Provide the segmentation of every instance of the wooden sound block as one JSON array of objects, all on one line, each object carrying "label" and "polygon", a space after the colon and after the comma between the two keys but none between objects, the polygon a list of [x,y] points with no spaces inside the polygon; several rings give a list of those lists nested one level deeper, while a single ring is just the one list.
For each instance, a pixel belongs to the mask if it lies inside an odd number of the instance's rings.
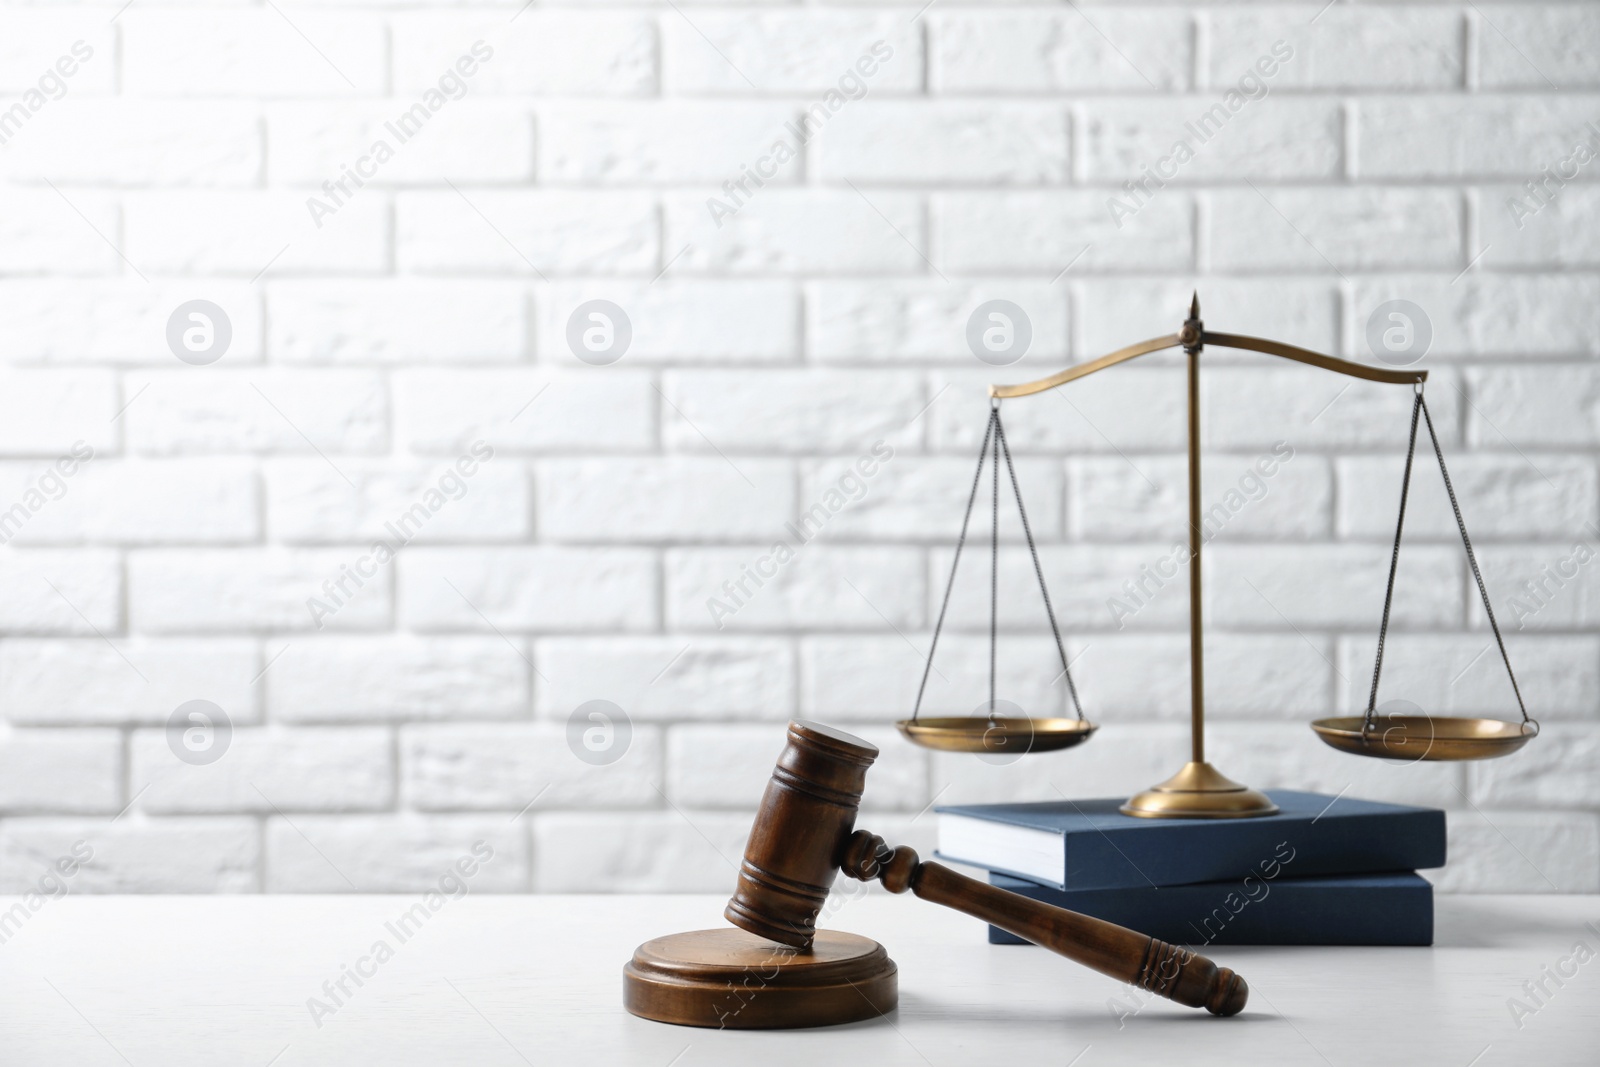
[{"label": "wooden sound block", "polygon": [[624,970],[624,1006],[633,1014],[656,1021],[682,1025],[734,1029],[783,1029],[833,1025],[877,1017],[897,1007],[897,967],[880,944],[862,936],[829,930],[818,930],[811,950],[792,949],[733,927],[673,934],[643,943]]}]

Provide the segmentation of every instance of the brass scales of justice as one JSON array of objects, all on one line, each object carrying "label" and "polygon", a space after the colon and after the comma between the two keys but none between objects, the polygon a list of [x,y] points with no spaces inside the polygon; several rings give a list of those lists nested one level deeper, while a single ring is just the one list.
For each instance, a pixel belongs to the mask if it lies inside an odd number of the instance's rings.
[{"label": "brass scales of justice", "polygon": [[[1147,354],[1181,346],[1187,357],[1188,496],[1192,758],[1175,776],[1129,799],[1119,810],[1138,817],[1208,819],[1269,816],[1278,810],[1268,796],[1228,778],[1205,761],[1201,578],[1199,357],[1205,345],[1261,352],[1373,382],[1413,386],[1415,399],[1373,678],[1364,715],[1320,719],[1311,726],[1327,744],[1351,754],[1407,760],[1470,760],[1509,755],[1539,733],[1522,700],[1423,395],[1427,372],[1370,367],[1257,337],[1205,332],[1196,296],[1180,332],[1145,341],[1031,383],[990,387],[990,418],[912,716],[897,726],[915,744],[946,751],[1010,754],[1059,750],[1081,744],[1098,729],[1083,716],[998,411],[1002,400],[1041,393]],[[1244,1009],[1250,991],[1243,977],[1184,947],[975,880],[855,826],[867,774],[879,751],[868,742],[817,722],[793,721],[757,811],[722,928],[669,934],[641,944],[623,970],[623,1004],[630,1013],[657,1022],[724,1029],[776,1029],[829,1025],[871,1019],[896,1008],[899,970],[881,945],[867,937],[816,927],[838,874],[964,912],[1100,972],[1183,1005],[1227,1018]],[[1478,589],[1523,717],[1521,723],[1479,718],[1385,715],[1380,728],[1376,702],[1419,422],[1426,425]],[[1004,459],[1077,718],[1000,716],[994,694],[1000,463]],[[986,460],[993,464],[989,699],[986,717],[922,718],[919,713]]]},{"label": "brass scales of justice", "polygon": [[[1147,340],[1030,383],[991,386],[989,419],[951,570],[911,718],[897,724],[903,735],[917,745],[944,751],[1017,754],[1067,749],[1089,739],[1098,727],[1084,717],[1025,510],[1000,415],[1000,401],[1046,392],[1144,355],[1182,346],[1187,358],[1187,453],[1191,748],[1190,761],[1172,777],[1130,798],[1120,809],[1126,815],[1153,818],[1221,819],[1271,815],[1279,809],[1264,793],[1231,780],[1205,759],[1199,401],[1200,354],[1206,345],[1259,352],[1370,381],[1412,386],[1415,392],[1405,468],[1372,682],[1364,714],[1315,720],[1310,726],[1325,743],[1350,754],[1408,761],[1450,761],[1492,758],[1513,753],[1539,732],[1538,722],[1529,716],[1508,657],[1423,394],[1428,371],[1379,368],[1340,359],[1276,341],[1204,330],[1196,294],[1180,332]],[[1420,417],[1426,425],[1472,572],[1522,716],[1521,723],[1491,719],[1378,713],[1377,697]],[[1076,718],[1006,717],[995,700],[995,650],[1000,463],[1005,462]],[[986,460],[993,469],[994,530],[992,535],[989,698],[986,717],[924,718],[919,714]]]}]

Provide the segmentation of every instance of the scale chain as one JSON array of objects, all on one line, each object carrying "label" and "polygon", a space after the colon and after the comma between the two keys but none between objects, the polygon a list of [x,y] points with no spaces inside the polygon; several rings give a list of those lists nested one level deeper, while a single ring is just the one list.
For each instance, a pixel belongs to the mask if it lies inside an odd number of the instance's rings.
[{"label": "scale chain", "polygon": [[1420,387],[1416,393],[1413,407],[1399,509],[1371,687],[1362,730],[1363,737],[1374,728],[1376,703],[1392,600],[1420,415],[1427,427],[1452,510],[1481,599],[1525,724],[1532,722],[1537,730],[1537,722],[1529,716],[1520,691],[1464,521],[1431,416]]}]

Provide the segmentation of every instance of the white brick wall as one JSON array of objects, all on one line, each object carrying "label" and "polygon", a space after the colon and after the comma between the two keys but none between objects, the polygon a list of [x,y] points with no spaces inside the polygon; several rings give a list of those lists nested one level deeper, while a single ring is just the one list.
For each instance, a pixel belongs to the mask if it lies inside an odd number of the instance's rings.
[{"label": "white brick wall", "polygon": [[[27,516],[0,544],[0,892],[16,891],[81,839],[95,851],[72,887],[85,891],[286,892],[420,889],[479,838],[496,850],[476,885],[491,891],[724,891],[788,717],[837,721],[884,746],[865,801],[876,828],[927,848],[937,801],[1126,794],[1172,772],[1187,751],[1186,585],[1181,574],[1120,629],[1105,602],[1184,537],[1182,370],[1161,356],[1004,409],[1083,699],[1103,728],[1087,748],[1001,767],[907,747],[891,730],[915,694],[986,409],[984,384],[1025,379],[1176,328],[1196,287],[1208,325],[1369,361],[1367,320],[1384,300],[1412,300],[1431,320],[1430,401],[1529,704],[1548,736],[1503,762],[1399,768],[1334,754],[1304,724],[1365,701],[1410,394],[1221,350],[1205,356],[1205,498],[1218,501],[1281,441],[1294,453],[1221,531],[1208,554],[1210,747],[1218,765],[1243,780],[1439,805],[1451,811],[1450,891],[1600,891],[1600,562],[1600,160],[1573,156],[1579,142],[1600,149],[1600,13],[1582,2],[1382,3],[765,0],[533,0],[91,0],[77,5],[0,0],[0,509]],[[1445,714],[1514,715],[1438,480],[1420,456],[1384,692]],[[1026,553],[1012,528],[1001,553],[1000,695],[1044,715],[1067,712]],[[966,715],[985,695],[985,561],[979,544],[961,578],[926,708]],[[992,298],[1023,306],[1034,336],[1015,367],[985,367],[967,348],[968,316]],[[168,318],[192,299],[222,307],[233,335],[219,363],[191,366],[169,348]],[[594,299],[625,309],[632,342],[614,365],[568,347],[573,315]],[[184,762],[180,706],[198,699],[222,709],[229,747],[210,764]],[[621,708],[628,749],[609,764],[583,745],[597,699]],[[828,516],[816,542],[775,567],[771,546],[819,502]],[[1152,196],[1133,193],[1182,137],[1196,145]]]}]

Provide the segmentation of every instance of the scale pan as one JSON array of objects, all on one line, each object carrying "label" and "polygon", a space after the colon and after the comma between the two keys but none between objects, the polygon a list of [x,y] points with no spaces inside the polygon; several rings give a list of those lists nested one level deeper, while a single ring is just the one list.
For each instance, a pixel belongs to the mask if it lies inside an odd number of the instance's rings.
[{"label": "scale pan", "polygon": [[993,719],[969,716],[908,719],[897,722],[900,732],[912,743],[935,750],[1000,755],[1036,753],[1061,750],[1075,746],[1088,739],[1097,728],[1095,724],[1075,718],[1031,718],[997,717]]},{"label": "scale pan", "polygon": [[1515,752],[1539,733],[1537,725],[1492,719],[1415,716],[1381,716],[1369,733],[1363,738],[1364,717],[1358,715],[1317,720],[1310,726],[1326,744],[1351,754],[1408,761],[1460,761],[1495,758]]}]

